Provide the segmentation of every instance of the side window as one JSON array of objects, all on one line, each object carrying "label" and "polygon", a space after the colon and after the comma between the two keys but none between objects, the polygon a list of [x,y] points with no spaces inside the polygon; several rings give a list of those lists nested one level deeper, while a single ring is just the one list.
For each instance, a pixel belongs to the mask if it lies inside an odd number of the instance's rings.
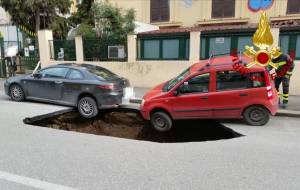
[{"label": "side window", "polygon": [[209,73],[205,73],[192,78],[185,82],[184,83],[180,88],[180,93],[184,94],[191,93],[206,93],[209,91],[209,87],[210,75]]},{"label": "side window", "polygon": [[80,80],[84,78],[81,72],[77,70],[71,69],[70,73],[68,77],[68,79],[75,80]]},{"label": "side window", "polygon": [[265,87],[266,85],[265,76],[263,72],[256,72],[254,73],[250,73],[250,84],[251,88],[256,88]]},{"label": "side window", "polygon": [[50,68],[39,71],[41,72],[39,73],[43,76],[41,77],[48,78],[65,78],[67,73],[68,73],[69,69],[67,68],[58,67],[56,68]]},{"label": "side window", "polygon": [[216,89],[217,87],[217,91],[222,91],[240,89],[246,89],[248,85],[246,84],[248,83],[247,76],[242,76],[239,72],[233,71],[219,71],[216,76],[217,84]]}]

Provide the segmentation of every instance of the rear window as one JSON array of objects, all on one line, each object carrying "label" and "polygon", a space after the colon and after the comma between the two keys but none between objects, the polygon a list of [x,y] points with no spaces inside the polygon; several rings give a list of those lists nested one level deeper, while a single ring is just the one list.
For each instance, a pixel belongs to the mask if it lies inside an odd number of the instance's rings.
[{"label": "rear window", "polygon": [[250,73],[250,87],[253,88],[265,87],[266,86],[265,75],[264,77],[264,72],[256,72],[254,73]]},{"label": "rear window", "polygon": [[101,80],[109,80],[113,79],[118,78],[118,76],[112,72],[104,68],[96,66],[91,65],[87,65],[83,64],[82,66],[86,68],[89,72],[94,74],[95,75]]}]

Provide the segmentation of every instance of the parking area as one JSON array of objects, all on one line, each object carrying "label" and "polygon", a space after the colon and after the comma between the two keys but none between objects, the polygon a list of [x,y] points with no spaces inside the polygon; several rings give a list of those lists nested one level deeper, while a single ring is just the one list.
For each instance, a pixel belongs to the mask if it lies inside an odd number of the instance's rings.
[{"label": "parking area", "polygon": [[[1,151],[0,158],[0,187],[15,190],[46,186],[59,189],[200,189],[204,187],[208,189],[296,189],[300,186],[299,164],[300,148],[300,137],[299,118],[273,117],[268,125],[264,127],[251,127],[235,121],[226,121],[222,124],[245,136],[237,138],[213,141],[178,143],[158,143],[103,136],[99,136],[27,125],[23,124],[22,120],[26,117],[30,117],[65,109],[64,107],[30,102],[17,103],[10,100],[0,92],[0,147]],[[199,127],[203,124],[199,121]]]}]

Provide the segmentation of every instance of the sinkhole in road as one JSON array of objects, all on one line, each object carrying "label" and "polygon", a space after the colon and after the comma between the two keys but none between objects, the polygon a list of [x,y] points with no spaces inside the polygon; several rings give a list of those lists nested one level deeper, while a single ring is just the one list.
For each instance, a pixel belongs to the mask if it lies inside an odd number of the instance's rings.
[{"label": "sinkhole in road", "polygon": [[71,110],[61,111],[31,118],[24,119],[24,123],[32,125],[51,128],[84,133],[117,137],[122,138],[155,142],[166,143],[194,142],[205,141],[209,141],[235,138],[243,136],[243,135],[236,132],[231,129],[224,126],[218,122],[213,120],[185,120],[175,121],[173,129],[171,131],[163,133],[159,132],[152,128],[150,122],[143,120],[139,113],[140,112],[129,110],[109,110],[101,111],[98,116],[92,119],[83,119],[77,111]]}]

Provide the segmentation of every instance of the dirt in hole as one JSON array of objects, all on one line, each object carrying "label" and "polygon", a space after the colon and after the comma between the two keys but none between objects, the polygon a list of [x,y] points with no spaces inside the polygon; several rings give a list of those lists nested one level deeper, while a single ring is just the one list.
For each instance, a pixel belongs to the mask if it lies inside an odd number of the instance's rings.
[{"label": "dirt in hole", "polygon": [[186,142],[204,141],[235,138],[242,136],[242,135],[228,128],[213,120],[185,120],[175,121],[173,129],[171,131],[163,133],[156,131],[150,124],[150,122],[143,120],[143,119],[138,112],[111,110],[101,111],[97,118],[87,119],[81,117],[78,112],[72,111],[58,115],[52,116],[50,115],[46,118],[36,121],[26,122],[33,125],[71,131],[93,134],[97,135],[101,135],[140,140],[165,143]]}]

